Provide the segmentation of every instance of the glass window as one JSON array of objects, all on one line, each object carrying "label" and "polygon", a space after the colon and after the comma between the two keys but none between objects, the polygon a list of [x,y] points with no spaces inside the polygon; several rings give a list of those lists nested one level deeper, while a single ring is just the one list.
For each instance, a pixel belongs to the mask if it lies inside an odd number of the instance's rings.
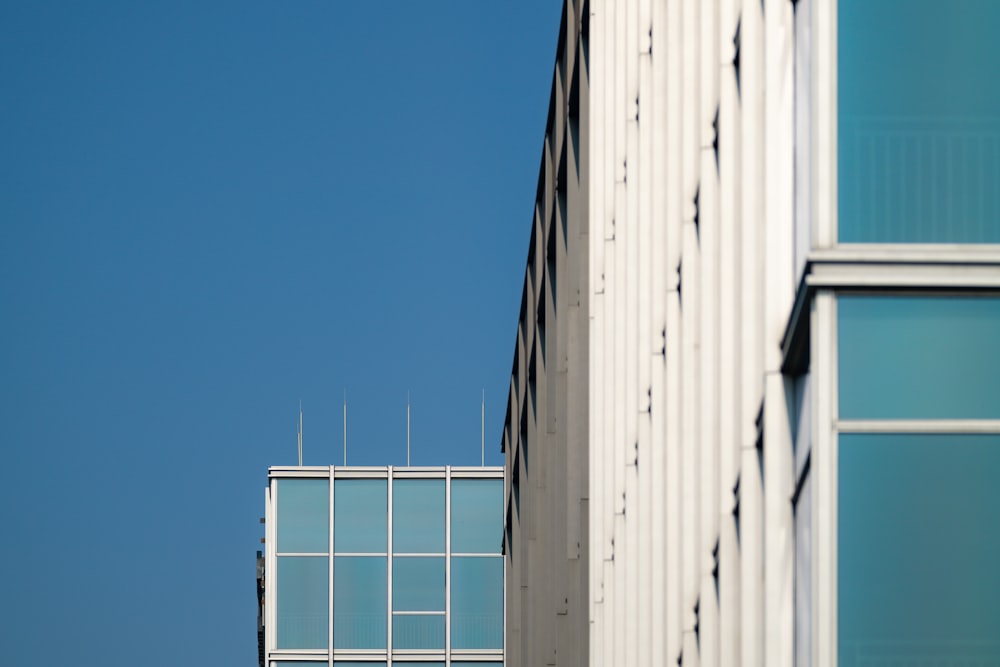
[{"label": "glass window", "polygon": [[451,576],[451,640],[453,649],[498,649],[503,647],[503,559],[496,557],[456,557],[452,559]]},{"label": "glass window", "polygon": [[839,413],[843,419],[983,419],[1000,418],[1000,299],[969,297],[923,297],[843,296],[838,301]]},{"label": "glass window", "polygon": [[329,570],[327,557],[301,556],[286,556],[277,558],[277,639],[277,648],[324,649],[328,647],[328,610]]},{"label": "glass window", "polygon": [[325,479],[280,479],[277,483],[277,542],[278,552],[291,553],[327,553],[329,549],[329,481]]},{"label": "glass window", "polygon": [[383,557],[335,557],[334,567],[334,648],[365,649],[385,649],[387,636],[387,559]]},{"label": "glass window", "polygon": [[502,667],[502,662],[491,662],[469,661],[453,661],[451,663],[452,667]]},{"label": "glass window", "polygon": [[445,521],[446,507],[444,479],[402,479],[393,481],[393,551],[399,553],[445,553]]},{"label": "glass window", "polygon": [[501,553],[503,536],[503,479],[453,479],[452,484],[451,511],[451,549],[453,553]]},{"label": "glass window", "polygon": [[388,513],[387,490],[387,481],[383,479],[341,479],[334,482],[334,550],[339,553],[384,553],[387,549],[387,519]]},{"label": "glass window", "polygon": [[[445,641],[445,617],[442,613],[438,615],[393,615],[393,644],[395,649],[444,649]],[[424,663],[416,663],[422,667]]]},{"label": "glass window", "polygon": [[335,667],[386,667],[386,661],[335,661],[334,663]]},{"label": "glass window", "polygon": [[838,599],[839,656],[841,665],[876,664],[866,659],[878,656],[877,664],[927,664],[927,657],[934,657],[934,664],[994,664],[1000,656],[997,630],[1000,626],[1000,569],[996,566],[1000,547],[1000,494],[996,493],[1000,465],[1000,435],[882,434],[843,434],[839,436]]},{"label": "glass window", "polygon": [[445,559],[441,557],[394,557],[393,562],[393,611],[445,611]]},{"label": "glass window", "polygon": [[1000,23],[1000,2],[987,0],[838,0],[838,193],[839,241],[844,242],[951,242],[1000,243],[1000,84],[993,70],[1000,57],[997,27]]}]

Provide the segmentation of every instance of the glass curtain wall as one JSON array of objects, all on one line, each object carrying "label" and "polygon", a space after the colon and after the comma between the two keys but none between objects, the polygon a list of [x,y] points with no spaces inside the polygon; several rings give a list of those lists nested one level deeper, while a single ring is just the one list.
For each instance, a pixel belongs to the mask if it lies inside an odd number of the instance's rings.
[{"label": "glass curtain wall", "polygon": [[275,665],[327,665],[331,623],[333,649],[346,660],[335,660],[336,665],[354,665],[356,657],[366,657],[365,665],[385,664],[391,653],[395,665],[420,657],[422,666],[443,664],[449,650],[456,652],[452,665],[501,666],[503,635],[503,481],[496,470],[491,478],[458,476],[450,480],[443,468],[440,472],[366,478],[353,476],[331,480],[282,477],[275,480],[276,558],[275,571],[276,649],[285,653],[302,653],[293,660],[271,661]]},{"label": "glass curtain wall", "polygon": [[838,102],[838,236],[841,243],[1000,243],[1000,82],[993,71],[1000,60],[1000,2],[989,0],[838,0],[837,98]]},{"label": "glass curtain wall", "polygon": [[839,665],[874,664],[1000,664],[1000,569],[996,566],[1000,545],[1000,494],[996,493],[1000,464],[1000,298],[979,296],[876,296],[842,295],[838,300],[838,519],[837,532]]}]

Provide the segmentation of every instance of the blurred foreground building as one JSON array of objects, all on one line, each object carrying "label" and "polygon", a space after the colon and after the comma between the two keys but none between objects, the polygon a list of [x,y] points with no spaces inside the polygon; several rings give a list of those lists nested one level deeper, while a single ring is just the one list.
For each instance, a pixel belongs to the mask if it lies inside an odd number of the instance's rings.
[{"label": "blurred foreground building", "polygon": [[992,72],[1000,57],[1000,4],[981,0],[623,0],[567,0],[560,32],[518,324],[503,445],[506,456],[507,661],[512,665],[1000,665],[1000,520],[1000,85]]},{"label": "blurred foreground building", "polygon": [[259,638],[261,667],[374,667],[392,665],[418,665],[424,667],[500,667],[504,664],[502,522],[502,468],[337,467],[271,467],[266,495],[265,552],[258,555]]}]

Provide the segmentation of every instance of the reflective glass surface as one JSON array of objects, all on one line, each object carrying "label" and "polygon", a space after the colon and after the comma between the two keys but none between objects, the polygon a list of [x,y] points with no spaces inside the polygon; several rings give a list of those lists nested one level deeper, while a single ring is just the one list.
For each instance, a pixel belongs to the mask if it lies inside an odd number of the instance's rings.
[{"label": "reflective glass surface", "polygon": [[371,553],[386,552],[387,548],[388,518],[387,481],[383,479],[341,479],[334,482],[334,551],[341,553]]},{"label": "reflective glass surface", "polygon": [[[393,615],[393,644],[395,649],[444,649],[445,641],[445,615]],[[423,665],[426,663],[417,663]]]},{"label": "reflective glass surface", "polygon": [[381,649],[386,647],[387,633],[387,559],[383,557],[349,557],[334,557],[334,648],[371,649]]},{"label": "reflective glass surface", "polygon": [[452,667],[503,667],[501,662],[457,661],[453,660],[451,663]]},{"label": "reflective glass surface", "polygon": [[277,629],[277,648],[324,649],[328,647],[328,610],[329,570],[327,557],[301,556],[287,556],[277,558]]},{"label": "reflective glass surface", "polygon": [[393,551],[397,553],[445,553],[445,516],[446,512],[445,479],[400,479],[393,482]]},{"label": "reflective glass surface", "polygon": [[277,542],[278,552],[325,553],[329,551],[329,481],[324,479],[278,479],[277,484]]},{"label": "reflective glass surface", "polygon": [[503,536],[503,479],[453,479],[451,494],[451,549],[453,553],[501,553]]},{"label": "reflective glass surface", "polygon": [[492,557],[453,557],[451,569],[451,635],[452,649],[482,649],[503,648],[503,559]]},{"label": "reflective glass surface", "polygon": [[445,611],[445,557],[394,557],[393,562],[393,611]]},{"label": "reflective glass surface", "polygon": [[1000,475],[1000,435],[878,434],[842,434],[839,438],[838,587],[839,656],[841,665],[882,664],[996,664],[1000,657],[1000,572],[997,556],[1000,551],[1000,496],[997,492],[997,480]]},{"label": "reflective glass surface", "polygon": [[843,296],[838,299],[839,412],[842,419],[991,419],[1000,418],[1000,316],[1000,299],[969,297],[923,297]]},{"label": "reflective glass surface", "polygon": [[1000,53],[997,29],[1000,24],[1000,2],[985,0],[838,0],[838,193],[839,241],[844,242],[1000,242],[1000,82],[994,72]]}]

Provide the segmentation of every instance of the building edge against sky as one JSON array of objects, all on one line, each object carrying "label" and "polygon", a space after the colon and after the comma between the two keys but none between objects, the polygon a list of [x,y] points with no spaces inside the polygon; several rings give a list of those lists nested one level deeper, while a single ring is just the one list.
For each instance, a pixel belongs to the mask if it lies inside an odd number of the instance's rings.
[{"label": "building edge against sky", "polygon": [[264,554],[258,553],[258,575],[260,663],[269,667],[410,664],[464,667],[500,667],[504,661],[502,532],[503,470],[499,467],[305,467],[270,467],[266,492]]},{"label": "building edge against sky", "polygon": [[503,446],[506,456],[507,665],[854,665],[939,659],[964,664],[1000,664],[1000,574],[989,560],[1000,548],[994,481],[1000,469],[1000,95],[988,64],[1000,60],[1000,8],[980,1],[824,0],[566,0],[559,38],[515,346]]}]

